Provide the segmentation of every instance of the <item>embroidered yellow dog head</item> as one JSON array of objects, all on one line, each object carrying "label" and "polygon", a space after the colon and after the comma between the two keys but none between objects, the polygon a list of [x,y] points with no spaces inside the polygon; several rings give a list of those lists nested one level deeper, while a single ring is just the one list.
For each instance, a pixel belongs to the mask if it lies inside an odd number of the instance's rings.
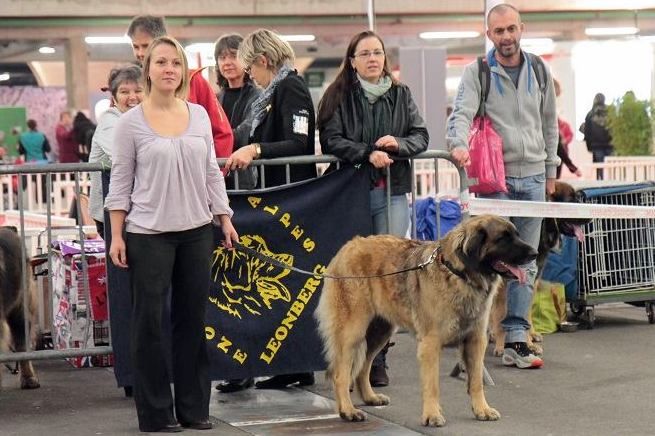
[{"label": "embroidered yellow dog head", "polygon": [[[237,250],[229,250],[223,247],[219,247],[213,252],[212,261],[212,280],[221,285],[222,291],[217,297],[210,296],[210,302],[214,304],[221,310],[241,319],[245,313],[261,316],[264,309],[272,310],[272,301],[279,300],[290,302],[291,298],[290,291],[282,280],[291,271],[270,264],[255,257]],[[294,257],[290,254],[272,252],[268,247],[263,237],[256,235],[243,235],[239,238],[241,244],[287,265],[293,266]]]}]

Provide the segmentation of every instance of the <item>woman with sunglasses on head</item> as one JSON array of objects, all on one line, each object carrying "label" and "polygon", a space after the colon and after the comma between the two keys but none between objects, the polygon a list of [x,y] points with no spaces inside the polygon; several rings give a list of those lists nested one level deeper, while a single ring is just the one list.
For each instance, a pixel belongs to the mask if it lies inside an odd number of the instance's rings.
[{"label": "woman with sunglasses on head", "polygon": [[[261,94],[251,105],[249,137],[248,145],[237,149],[226,162],[226,168],[231,171],[246,168],[254,159],[284,157],[302,155],[314,155],[314,141],[315,117],[312,99],[304,81],[293,67],[295,55],[291,46],[272,31],[265,29],[259,29],[246,36],[239,46],[238,58],[253,81],[263,90]],[[278,186],[287,183],[286,170],[284,165],[265,167],[259,181],[264,181],[266,187]],[[290,182],[313,178],[317,176],[315,164],[301,164],[290,166]]]},{"label": "woman with sunglasses on head", "polygon": [[[408,160],[395,160],[391,158],[408,158],[426,150],[428,146],[429,136],[423,120],[407,86],[398,82],[391,74],[383,41],[374,31],[364,31],[355,35],[350,42],[340,69],[334,81],[326,90],[319,104],[317,122],[323,154],[331,154],[350,164],[363,164],[370,175],[371,184],[370,199],[372,226],[375,234],[391,234],[402,237],[406,235],[409,224],[409,206],[406,194],[411,190],[411,166]],[[389,383],[386,371],[386,353],[389,347],[389,342],[374,360],[370,378],[372,386],[385,386]],[[391,223],[387,222],[387,190],[391,191],[390,213]],[[390,172],[390,186],[387,186],[387,172]]]},{"label": "woman with sunglasses on head", "polygon": [[[178,432],[184,427],[201,430],[213,428],[209,418],[210,379],[205,334],[205,314],[210,282],[210,257],[213,246],[212,220],[221,225],[225,246],[231,248],[238,235],[231,222],[232,211],[229,207],[223,176],[217,165],[209,116],[203,107],[186,101],[188,86],[188,65],[183,49],[175,39],[165,36],[153,40],[144,58],[145,97],[140,105],[124,114],[116,125],[115,143],[120,144],[114,151],[109,193],[104,204],[110,212],[112,240],[109,254],[116,267],[129,268],[132,287],[133,303],[131,344],[134,372],[134,396],[140,430],[146,432]],[[171,298],[173,397],[170,387],[162,336],[164,306],[170,294]]]},{"label": "woman with sunglasses on head", "polygon": [[[271,30],[259,29],[246,36],[239,46],[238,59],[254,82],[263,90],[261,94],[252,104],[249,119],[249,145],[237,149],[226,162],[226,168],[232,171],[245,168],[255,159],[314,154],[314,135],[315,125],[313,103],[308,89],[304,81],[293,68],[295,56],[292,47]],[[285,165],[263,167],[260,187],[270,187],[316,177],[317,173],[315,164],[290,165],[290,179],[287,180]],[[302,386],[314,384],[313,372],[276,375],[268,379],[255,383],[258,389],[280,389],[296,383]]]}]

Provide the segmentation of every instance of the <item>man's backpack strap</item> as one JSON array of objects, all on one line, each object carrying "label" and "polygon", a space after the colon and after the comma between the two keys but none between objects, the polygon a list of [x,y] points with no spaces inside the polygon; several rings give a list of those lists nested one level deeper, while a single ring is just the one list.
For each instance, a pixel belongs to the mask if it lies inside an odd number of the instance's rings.
[{"label": "man's backpack strap", "polygon": [[538,84],[541,95],[540,113],[541,113],[543,117],[543,107],[546,93],[546,89],[548,84],[547,79],[547,74],[546,67],[542,60],[540,56],[529,53],[530,61],[531,65],[537,79]]},{"label": "man's backpack strap", "polygon": [[544,95],[548,83],[546,78],[547,74],[546,68],[541,57],[533,54],[529,53],[531,64],[536,76],[540,91]]},{"label": "man's backpack strap", "polygon": [[[481,96],[480,105],[476,116],[484,116],[485,112],[485,105],[490,91],[491,73],[487,60],[485,56],[479,56],[477,59],[479,79],[482,91]],[[548,84],[546,67],[541,57],[528,52],[527,54],[530,58],[530,63],[535,74],[540,91],[542,95],[540,111],[543,113],[543,106],[546,90]]]},{"label": "man's backpack strap", "polygon": [[485,116],[485,107],[486,101],[488,97],[490,89],[491,78],[491,74],[489,66],[485,56],[480,56],[477,58],[478,70],[478,74],[479,80],[481,87],[481,96],[479,108],[476,116]]}]

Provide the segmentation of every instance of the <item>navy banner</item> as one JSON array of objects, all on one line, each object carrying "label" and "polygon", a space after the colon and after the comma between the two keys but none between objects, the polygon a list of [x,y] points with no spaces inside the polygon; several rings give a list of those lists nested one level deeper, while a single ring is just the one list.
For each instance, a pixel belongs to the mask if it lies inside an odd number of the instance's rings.
[{"label": "navy banner", "polygon": [[[224,249],[220,244],[221,232],[215,229],[216,248],[212,255],[212,269],[210,295],[206,323],[206,334],[211,363],[212,379],[227,379],[321,370],[325,366],[313,314],[321,291],[322,279],[276,266],[242,252]],[[365,172],[348,167],[311,181],[264,191],[230,194],[230,204],[235,213],[233,220],[242,244],[288,265],[320,274],[340,247],[354,236],[370,234],[369,177]]]}]

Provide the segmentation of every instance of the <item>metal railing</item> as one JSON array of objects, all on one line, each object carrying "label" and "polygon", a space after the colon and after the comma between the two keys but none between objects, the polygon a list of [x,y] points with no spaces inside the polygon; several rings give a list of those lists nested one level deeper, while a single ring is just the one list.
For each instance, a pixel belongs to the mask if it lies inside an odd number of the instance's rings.
[{"label": "metal railing", "polygon": [[[52,240],[62,230],[55,225],[58,218],[53,209],[53,180],[64,180],[72,188],[74,195],[86,189],[86,174],[105,169],[101,164],[77,163],[79,164],[19,165],[0,165],[0,178],[17,177],[16,201],[17,211],[0,210],[0,214],[9,212],[18,215],[18,228],[23,242],[21,252],[24,260],[27,256],[27,238],[36,235],[40,238],[45,232],[47,237],[48,289],[53,292]],[[468,185],[465,170],[455,167],[449,154],[444,151],[428,151],[408,159],[412,161],[411,208],[411,236],[416,237],[416,200],[429,196],[436,196],[446,191],[448,196],[458,197],[462,205],[463,217],[468,215]],[[32,350],[29,340],[26,352],[0,353],[0,362],[12,362],[24,360],[41,360],[88,356],[104,355],[112,352],[111,346],[87,346],[90,324],[90,308],[87,306],[87,319],[85,336],[82,347],[56,350]],[[287,184],[291,178],[290,166],[302,164],[339,164],[339,160],[333,156],[321,155],[256,160],[251,164],[258,168],[285,165]],[[95,231],[94,227],[86,227],[80,222],[74,229],[80,244],[84,296],[88,306],[90,302],[89,275],[84,243],[86,232]],[[26,208],[34,203],[24,200],[31,195],[41,196],[44,192],[47,200],[43,202],[43,212],[44,228],[27,227],[32,211],[26,212]],[[31,188],[27,180],[31,179],[30,175],[43,175],[42,179],[45,183],[45,191],[39,188]],[[30,269],[25,267],[22,279],[25,301],[29,301],[27,285],[30,279]],[[28,338],[30,329],[27,321],[31,317],[25,304],[25,330]],[[81,219],[83,215],[80,202],[76,202],[77,216]],[[74,174],[74,177],[67,176],[53,177],[54,174]],[[390,189],[387,189],[387,204],[390,204]],[[390,175],[387,171],[387,186],[391,186]],[[266,179],[261,177],[262,186],[266,188]],[[223,166],[225,159],[218,159],[219,165]],[[238,174],[234,182],[238,191]],[[441,220],[437,219],[437,235]],[[9,195],[12,195],[13,188],[9,187]],[[388,223],[390,218],[388,211]]]}]

